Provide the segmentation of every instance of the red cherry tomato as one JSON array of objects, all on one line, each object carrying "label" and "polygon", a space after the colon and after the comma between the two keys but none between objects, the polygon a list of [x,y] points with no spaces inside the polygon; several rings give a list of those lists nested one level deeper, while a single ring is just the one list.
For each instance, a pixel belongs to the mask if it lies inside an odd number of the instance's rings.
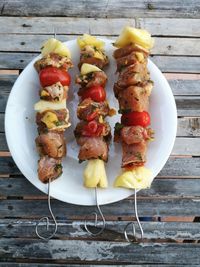
[{"label": "red cherry tomato", "polygon": [[95,101],[97,102],[101,102],[105,100],[106,98],[106,93],[104,88],[100,86],[92,86],[92,87],[85,89],[84,90],[81,94],[82,100],[87,99],[85,98],[90,98]]},{"label": "red cherry tomato", "polygon": [[64,86],[69,86],[71,81],[71,79],[69,73],[63,69],[58,68],[49,66],[51,67],[47,67],[41,70],[39,74],[40,82],[43,87],[49,86],[58,82],[59,82]]},{"label": "red cherry tomato", "polygon": [[147,127],[150,123],[150,117],[149,113],[145,111],[141,112],[139,112],[133,111],[128,113],[122,114],[121,121],[121,123],[127,126],[135,126],[139,125],[143,127]]}]

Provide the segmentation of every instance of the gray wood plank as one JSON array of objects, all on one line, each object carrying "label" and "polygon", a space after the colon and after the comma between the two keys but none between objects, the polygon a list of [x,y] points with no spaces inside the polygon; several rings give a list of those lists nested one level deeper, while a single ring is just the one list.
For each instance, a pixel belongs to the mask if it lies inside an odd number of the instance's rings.
[{"label": "gray wood plank", "polygon": [[[146,197],[170,197],[176,197],[199,198],[200,196],[199,186],[200,180],[198,179],[193,179],[189,178],[189,179],[183,178],[185,179],[176,178],[170,179],[170,175],[168,173],[168,178],[164,179],[156,178],[153,183],[150,189],[142,190],[139,194],[139,196]],[[44,197],[44,194],[33,186],[30,183],[25,177],[19,177],[15,178],[0,178],[0,186],[1,198],[11,197],[15,197],[34,198],[37,196],[39,198]]]},{"label": "gray wood plank", "polygon": [[[99,35],[119,35],[120,30],[126,25],[130,25],[135,26],[135,19],[133,18],[123,19],[125,18],[114,18],[110,19],[100,18],[86,18],[64,17],[0,17],[0,22],[1,26],[0,30],[0,34],[16,33],[17,34],[47,34],[54,35],[54,27],[57,34],[80,34],[87,33]],[[193,20],[188,20],[189,25],[194,26]],[[195,26],[199,21],[197,18]],[[185,23],[183,19],[179,20]],[[51,27],[48,26],[51,25]]]},{"label": "gray wood plank", "polygon": [[[8,266],[9,267],[45,267],[43,266],[60,267],[64,265],[62,263],[54,264],[49,265],[49,263],[33,263],[33,261],[30,262],[27,260],[26,259],[27,263],[24,263],[24,258],[22,263],[19,263],[20,262],[18,259],[18,263],[17,263],[9,262],[1,262],[1,266],[6,267]],[[100,265],[99,262],[96,264],[90,264],[84,263],[84,266],[91,267],[97,266],[98,263],[99,266],[104,267],[117,266],[112,264],[106,265],[108,264],[102,264]],[[155,267],[155,265],[153,264],[141,264],[143,265],[134,264],[134,267]],[[181,265],[171,265],[165,264],[159,265],[157,263],[156,267],[176,267]],[[133,267],[133,265],[126,264],[120,265],[122,264],[117,264],[118,267],[125,267],[123,266],[129,267]],[[180,266],[189,267],[198,267],[198,265],[184,265],[186,264]],[[78,264],[71,264],[71,266],[75,267],[79,267],[82,265]]]},{"label": "gray wood plank", "polygon": [[[140,198],[140,193],[138,193],[138,206],[139,216],[151,216],[149,217],[158,216],[179,216],[183,217],[192,216],[200,216],[200,211],[199,206],[200,198],[178,198],[180,197],[172,198],[152,198],[154,197],[144,198],[145,197]],[[1,209],[0,218],[39,218],[43,216],[49,216],[49,213],[47,205],[47,199],[30,199],[25,200],[11,199],[7,199],[5,200],[1,200]],[[83,220],[85,217],[87,215],[94,211],[94,207],[83,207],[66,203],[61,202],[57,200],[52,199],[51,202],[52,209],[57,217],[64,220],[70,220],[74,218]],[[134,215],[134,198],[129,198],[116,203],[100,206],[102,207],[102,211],[108,221],[112,217],[112,219],[122,218],[126,218]]]},{"label": "gray wood plank", "polygon": [[193,36],[199,37],[200,35],[200,30],[199,26],[200,22],[198,20],[181,18],[182,19],[176,18],[169,18],[171,19],[165,18],[138,18],[137,21],[137,27],[144,28],[151,32],[151,34],[159,36],[182,36],[195,37]]},{"label": "gray wood plank", "polygon": [[[199,229],[200,223],[173,222],[152,222],[141,222],[144,232],[144,240],[166,240],[166,242],[171,242],[179,240],[198,240],[200,237]],[[38,220],[6,219],[0,221],[0,233],[2,238],[33,238],[35,235],[35,225]],[[65,239],[72,239],[76,238],[83,239],[87,239],[91,238],[85,230],[82,221],[68,221],[58,220],[59,227],[56,235],[56,239],[60,238]],[[106,228],[101,236],[94,238],[99,240],[122,241],[124,240],[123,230],[127,223],[127,221],[106,221]]]},{"label": "gray wood plank", "polygon": [[68,17],[66,16],[85,17],[99,17],[103,18],[112,17],[132,17],[136,16],[147,17],[178,17],[199,18],[199,12],[200,6],[198,0],[177,0],[173,1],[173,9],[170,1],[155,0],[150,2],[146,2],[145,0],[139,1],[134,0],[122,1],[116,1],[112,0],[108,1],[104,0],[100,2],[96,0],[92,1],[86,0],[82,0],[77,3],[72,1],[67,0],[67,1],[62,0],[58,2],[53,0],[49,5],[49,1],[45,0],[39,1],[32,1],[28,3],[24,0],[19,0],[17,1],[3,1],[4,5],[2,9],[1,15],[18,16],[61,16]]},{"label": "gray wood plank", "polygon": [[[188,73],[200,73],[199,64],[200,66],[200,59],[199,57],[169,56],[153,56],[152,59],[155,64],[164,72]],[[23,69],[32,59],[38,55],[38,53],[19,53],[11,52],[13,53],[0,52],[0,69]]]},{"label": "gray wood plank", "polygon": [[0,255],[2,259],[6,259],[10,258],[15,259],[41,259],[50,261],[57,260],[62,260],[63,263],[79,263],[82,261],[89,263],[93,261],[104,263],[127,263],[131,264],[133,262],[140,264],[148,263],[149,264],[172,264],[176,261],[176,264],[199,264],[200,260],[199,258],[200,248],[199,244],[171,244],[161,243],[131,244],[123,242],[88,241],[87,242],[78,240],[51,240],[47,243],[40,240],[31,239],[27,240],[15,239],[0,239]]},{"label": "gray wood plank", "polygon": [[[16,33],[25,34],[54,34],[53,28],[57,29],[56,30],[57,34],[79,34],[88,33],[100,35],[118,35],[121,29],[126,25],[135,26],[135,18],[90,18],[60,17],[0,17],[0,22],[1,26],[0,30],[0,34]],[[151,32],[152,35],[157,36],[168,36],[199,37],[200,33],[200,19],[166,18],[138,18],[137,21],[137,27],[144,28]],[[53,27],[49,27],[50,24]]]},{"label": "gray wood plank", "polygon": [[[152,55],[168,55],[199,56],[200,54],[199,46],[200,46],[200,38],[174,38],[168,37],[164,38],[160,37],[155,37],[155,45],[152,51]],[[11,52],[39,52],[42,44],[47,39],[53,35],[30,35],[8,34],[4,34],[4,37],[0,41],[0,51]],[[58,38],[59,40],[64,41],[75,39],[77,38],[77,36],[71,35],[59,35]],[[114,36],[110,36],[109,39],[115,40]]]},{"label": "gray wood plank", "polygon": [[[181,157],[170,157],[164,167],[159,174],[158,177],[177,177],[188,178],[186,177],[200,178],[200,171],[199,158],[193,157],[185,157],[187,158]],[[4,174],[19,175],[20,173],[19,169],[18,169],[13,160],[11,157],[0,157],[0,174]]]},{"label": "gray wood plank", "polygon": [[199,96],[200,94],[200,79],[198,80],[184,80],[179,79],[175,80],[168,80],[168,81],[170,85],[174,95],[184,95],[195,96]]},{"label": "gray wood plank", "polygon": [[175,97],[176,103],[178,116],[200,116],[200,97],[198,96],[177,96]]}]

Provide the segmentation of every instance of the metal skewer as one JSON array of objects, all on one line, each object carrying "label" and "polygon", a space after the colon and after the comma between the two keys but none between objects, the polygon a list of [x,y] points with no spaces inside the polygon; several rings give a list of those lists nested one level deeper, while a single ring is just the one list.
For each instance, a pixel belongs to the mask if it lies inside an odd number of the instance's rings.
[{"label": "metal skewer", "polygon": [[36,225],[35,231],[37,236],[42,239],[44,240],[48,240],[52,238],[56,233],[57,232],[57,228],[58,224],[54,215],[51,208],[51,204],[50,189],[51,179],[49,179],[48,186],[48,208],[50,213],[53,220],[53,223],[54,229],[53,233],[48,236],[49,235],[44,236],[41,234],[40,234],[38,230],[40,225],[42,226],[42,225],[41,225],[44,220],[43,227],[46,223],[46,228],[47,232],[49,232],[49,228],[50,224],[49,217],[47,216],[43,216],[45,217],[40,218]]},{"label": "metal skewer", "polygon": [[[139,226],[140,234],[140,241],[136,236],[136,228],[135,226],[136,222],[134,221],[130,222],[125,226],[124,230],[124,234],[126,241],[130,243],[134,242],[138,241],[136,242],[142,241],[143,237],[144,234],[143,229],[138,216],[137,203],[137,191],[138,190],[134,189],[134,202],[135,214],[138,226]],[[129,226],[132,226],[132,231],[133,239],[129,238],[128,231],[127,233]]]},{"label": "metal skewer", "polygon": [[[89,227],[92,227],[91,224],[88,223],[87,218],[90,216],[88,215],[86,216],[84,224],[85,229],[89,234],[93,236],[97,236],[99,235],[104,231],[106,222],[105,219],[105,218],[98,203],[97,191],[97,187],[95,187],[95,198],[96,206],[100,215],[102,223],[102,226],[100,230],[98,231],[92,232],[94,231],[89,230]],[[99,223],[98,222],[98,215],[96,211],[95,211],[90,214],[91,216],[92,214],[95,218],[94,219],[94,227],[97,228]]]}]

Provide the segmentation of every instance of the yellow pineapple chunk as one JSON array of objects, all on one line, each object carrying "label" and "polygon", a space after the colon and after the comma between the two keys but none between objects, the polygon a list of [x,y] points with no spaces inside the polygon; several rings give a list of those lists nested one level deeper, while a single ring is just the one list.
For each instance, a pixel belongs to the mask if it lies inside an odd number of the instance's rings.
[{"label": "yellow pineapple chunk", "polygon": [[82,63],[81,70],[82,71],[80,71],[82,75],[85,75],[92,72],[97,72],[102,70],[100,69],[94,65],[86,63],[84,63],[83,65]]},{"label": "yellow pineapple chunk", "polygon": [[122,171],[122,173],[115,179],[114,186],[117,187],[122,187],[130,189],[142,189],[149,188],[152,182],[153,178],[151,170],[144,167],[138,167],[136,168],[128,171],[126,170]]},{"label": "yellow pineapple chunk", "polygon": [[101,188],[105,188],[108,186],[107,177],[104,164],[104,161],[99,159],[92,159],[94,160],[89,160],[87,165],[84,171],[84,186],[90,188],[100,187]]},{"label": "yellow pineapple chunk", "polygon": [[62,56],[67,56],[65,57],[71,58],[71,54],[69,50],[65,44],[54,38],[50,38],[50,39],[46,41],[43,45],[41,49],[42,55],[44,56],[52,52],[56,53]]},{"label": "yellow pineapple chunk", "polygon": [[78,36],[77,42],[80,48],[82,49],[86,46],[89,45],[97,48],[98,49],[103,49],[105,44],[104,42],[100,40],[95,37],[88,34],[83,34],[83,36],[79,37]]},{"label": "yellow pineapple chunk", "polygon": [[139,29],[127,26],[122,31],[120,35],[114,44],[114,46],[119,47],[117,48],[123,47],[131,43],[137,44],[141,46],[146,49],[150,49],[152,48],[154,44],[154,40],[149,32],[143,29]]}]

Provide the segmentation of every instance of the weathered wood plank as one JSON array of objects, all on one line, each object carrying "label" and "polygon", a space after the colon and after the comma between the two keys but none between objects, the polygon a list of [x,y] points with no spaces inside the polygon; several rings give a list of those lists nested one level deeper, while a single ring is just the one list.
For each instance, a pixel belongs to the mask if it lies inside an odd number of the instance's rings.
[{"label": "weathered wood plank", "polygon": [[4,125],[4,114],[0,113],[0,132],[5,132]]},{"label": "weathered wood plank", "polygon": [[183,80],[178,79],[174,80],[168,80],[169,83],[172,89],[174,95],[188,95],[195,96],[195,95],[199,96],[200,94],[200,80]]},{"label": "weathered wood plank", "polygon": [[[107,19],[101,18],[87,18],[61,17],[0,17],[0,24],[2,25],[0,30],[0,34],[8,34],[12,33],[19,34],[47,34],[54,35],[54,28],[57,34],[80,34],[87,33],[99,35],[119,35],[121,29],[126,25],[130,25],[135,26],[135,18],[130,18],[126,19],[122,18],[118,19],[118,18]],[[188,24],[192,26],[194,25],[194,21],[196,21],[197,26],[200,20],[195,20],[188,20]],[[195,26],[195,32],[198,33],[198,32]],[[185,23],[183,19],[179,20]],[[197,35],[193,35],[194,37]],[[51,25],[51,27],[48,26]]]},{"label": "weathered wood plank", "polygon": [[10,258],[15,259],[28,259],[43,259],[51,261],[56,260],[61,260],[66,263],[71,262],[77,263],[81,261],[87,262],[96,261],[103,263],[111,263],[115,262],[132,264],[132,262],[143,263],[148,263],[158,264],[156,263],[172,264],[176,261],[176,264],[186,264],[190,263],[195,264],[199,264],[200,262],[199,256],[200,250],[199,244],[163,244],[165,243],[155,244],[150,243],[144,244],[131,244],[123,242],[88,241],[68,240],[51,240],[46,243],[40,240],[31,239],[27,240],[17,239],[0,239],[0,255],[2,259],[6,259]]},{"label": "weathered wood plank", "polygon": [[[191,177],[197,178],[196,177],[200,178],[200,169],[199,158],[194,157],[194,158],[190,157],[186,157],[186,158],[182,157],[180,158],[170,157],[167,162],[166,164],[159,174],[158,177],[180,177],[184,178]],[[0,174],[4,175],[6,174],[17,175],[21,174],[15,163],[11,157],[0,157]]]},{"label": "weathered wood plank", "polygon": [[[167,242],[171,242],[179,240],[198,240],[200,237],[199,229],[200,223],[163,222],[141,222],[144,232],[144,240],[166,240]],[[33,238],[35,235],[35,225],[38,221],[36,220],[6,219],[2,220],[1,218],[0,223],[0,234],[2,238]],[[91,238],[85,230],[82,221],[75,221],[69,222],[58,220],[59,227],[55,238],[68,239],[72,239],[77,238],[86,239]],[[122,221],[118,222],[114,221],[106,221],[106,228],[103,233],[98,237],[95,238],[99,240],[124,241],[123,231],[128,221]]]},{"label": "weathered wood plank", "polygon": [[[138,193],[138,204],[139,216],[179,216],[183,217],[190,216],[200,216],[199,204],[200,200],[199,198],[169,198],[139,198],[141,193]],[[0,218],[39,218],[43,216],[49,216],[49,213],[46,199],[38,199],[22,200],[10,199],[8,200],[1,200],[1,209]],[[70,220],[74,218],[79,219],[84,219],[84,216],[94,211],[94,207],[83,207],[75,205],[64,203],[57,200],[52,199],[51,202],[52,208],[57,218],[67,219]],[[115,218],[122,217],[129,217],[134,215],[134,198],[129,198],[116,203],[111,204],[102,206],[102,211],[107,219],[115,217]]]},{"label": "weathered wood plank", "polygon": [[[9,262],[1,262],[1,266],[4,267],[36,267],[34,266],[40,267],[44,267],[48,266],[55,267],[59,267],[63,266],[61,262],[57,264],[53,264],[49,265],[49,263],[33,263],[33,261],[26,260],[27,263],[24,263],[25,261],[23,258],[23,263],[19,263],[21,261],[19,260],[18,259],[18,263]],[[83,265],[89,267],[94,267],[98,265],[102,267],[109,267],[114,265],[112,264],[113,265],[107,264],[100,265],[98,261],[98,263],[94,263],[94,261],[92,265],[90,264],[84,263]],[[143,265],[134,264],[134,267],[155,267],[155,265],[153,264],[141,264]],[[157,264],[156,267],[176,267],[181,265],[175,265]],[[116,263],[118,267],[122,267],[126,266],[127,267],[133,267],[133,265],[126,264],[124,265],[118,264]],[[198,265],[184,265],[186,264],[180,266],[189,267],[198,267]],[[71,264],[71,266],[76,267],[80,267],[81,265],[82,264]]]},{"label": "weathered wood plank", "polygon": [[199,37],[200,35],[200,30],[199,28],[200,24],[199,20],[191,19],[185,19],[169,18],[171,19],[165,18],[140,18],[138,19],[137,20],[137,24],[140,28],[144,28],[151,32],[152,35],[167,36],[182,36],[195,37]]},{"label": "weathered wood plank", "polygon": [[[152,55],[168,55],[199,56],[200,54],[199,48],[200,42],[199,38],[174,38],[168,37],[164,38],[160,37],[155,37],[155,45],[152,51]],[[42,43],[52,35],[30,35],[8,34],[4,34],[4,38],[1,38],[0,45],[0,51],[10,52],[39,52]],[[72,40],[77,38],[77,36],[71,35],[59,35],[58,38],[62,41]],[[112,36],[109,36],[110,39],[116,39]]]},{"label": "weathered wood plank", "polygon": [[[200,179],[181,179],[177,178],[177,179],[173,178],[173,179],[167,178],[169,179],[164,179],[156,178],[152,185],[150,189],[146,190],[142,190],[139,195],[143,197],[160,197],[158,198],[167,197],[184,197],[191,198],[200,197],[200,192],[199,187]],[[0,178],[0,186],[1,198],[11,197],[18,197],[31,198],[37,196],[38,198],[45,197],[43,193],[31,185],[29,181],[24,177],[19,177],[15,178]]]},{"label": "weathered wood plank", "polygon": [[[172,151],[172,155],[185,155],[200,156],[200,149],[199,151],[200,143],[200,138],[187,138],[177,137],[176,140],[174,147]],[[0,133],[0,151],[8,151],[8,148],[6,140],[5,133]]]},{"label": "weathered wood plank", "polygon": [[198,96],[177,96],[175,97],[176,103],[178,116],[200,116],[200,97]]},{"label": "weathered wood plank", "polygon": [[[100,18],[89,18],[59,17],[0,17],[0,22],[1,26],[0,30],[0,34],[16,33],[17,34],[54,34],[53,28],[57,29],[56,30],[57,34],[78,34],[89,33],[99,35],[118,35],[121,29],[126,25],[135,26],[135,18],[112,18],[108,19]],[[144,28],[151,32],[152,35],[157,36],[168,36],[199,37],[200,33],[200,19],[160,18],[138,18],[137,21],[137,27]],[[53,27],[49,27],[50,24]]]},{"label": "weathered wood plank", "polygon": [[[200,73],[200,71],[199,67],[200,61],[199,57],[188,57],[180,56],[182,57],[174,56],[153,56],[152,59],[155,64],[164,72],[188,73]],[[32,59],[38,55],[38,53],[17,53],[13,52],[13,53],[0,52],[0,69],[23,69]]]},{"label": "weathered wood plank", "polygon": [[58,2],[53,0],[49,5],[49,1],[45,0],[41,1],[32,1],[28,3],[24,0],[19,0],[17,1],[3,1],[4,6],[1,10],[1,15],[4,16],[8,15],[11,16],[62,16],[66,17],[70,16],[81,17],[99,17],[103,18],[112,17],[133,17],[137,15],[139,17],[177,17],[199,18],[199,10],[200,8],[198,0],[191,0],[193,1],[185,0],[177,0],[173,1],[173,9],[170,1],[155,0],[150,2],[142,1],[131,0],[125,1],[116,1],[112,0],[108,1],[104,0],[100,2],[96,0],[92,1],[82,0],[78,2],[66,1],[63,0]]}]

